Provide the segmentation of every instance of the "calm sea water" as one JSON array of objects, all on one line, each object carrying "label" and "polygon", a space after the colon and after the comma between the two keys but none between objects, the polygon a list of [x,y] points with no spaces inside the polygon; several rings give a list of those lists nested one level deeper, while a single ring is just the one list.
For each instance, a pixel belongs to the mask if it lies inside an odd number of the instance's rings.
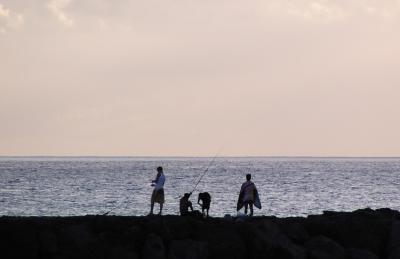
[{"label": "calm sea water", "polygon": [[[166,199],[164,214],[178,214],[179,195],[191,191],[197,180],[211,162],[212,158],[87,158],[83,157],[75,158],[52,157],[48,158],[19,158],[1,157],[0,162],[0,215],[16,215],[20,216],[35,215],[55,216],[101,214],[114,208],[112,215],[146,215],[149,211],[149,203],[152,190],[149,183],[155,176],[157,166],[163,166],[166,177],[165,191]],[[198,187],[199,191],[208,191],[212,196],[212,201],[210,215],[215,216],[222,216],[226,214],[236,214],[235,208],[238,194],[246,173],[251,173],[260,194],[263,208],[255,211],[255,215],[297,216],[320,213],[324,210],[348,211],[368,207],[375,208],[388,207],[399,210],[400,170],[400,158],[223,158],[217,158]],[[197,203],[197,190],[192,197],[192,202]]]}]

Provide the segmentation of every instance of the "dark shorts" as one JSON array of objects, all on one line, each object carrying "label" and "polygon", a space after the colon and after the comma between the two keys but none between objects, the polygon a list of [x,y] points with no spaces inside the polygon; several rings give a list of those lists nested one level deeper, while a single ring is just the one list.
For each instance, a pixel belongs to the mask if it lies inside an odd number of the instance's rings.
[{"label": "dark shorts", "polygon": [[164,191],[165,190],[161,189],[159,190],[153,190],[153,192],[151,198],[151,202],[154,203],[158,203],[163,204],[165,202]]}]

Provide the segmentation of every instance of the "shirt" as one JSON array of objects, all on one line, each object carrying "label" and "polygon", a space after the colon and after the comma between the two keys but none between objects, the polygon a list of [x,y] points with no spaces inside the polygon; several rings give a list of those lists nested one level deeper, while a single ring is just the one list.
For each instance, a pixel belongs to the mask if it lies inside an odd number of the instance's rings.
[{"label": "shirt", "polygon": [[155,190],[159,190],[163,188],[165,182],[165,178],[164,174],[161,174],[160,176],[155,183],[154,191]]}]

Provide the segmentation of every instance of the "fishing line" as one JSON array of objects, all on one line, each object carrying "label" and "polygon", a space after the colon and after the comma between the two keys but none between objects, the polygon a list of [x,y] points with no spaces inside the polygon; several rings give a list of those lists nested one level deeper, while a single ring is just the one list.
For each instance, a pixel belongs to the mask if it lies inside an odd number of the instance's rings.
[{"label": "fishing line", "polygon": [[206,169],[200,177],[196,184],[191,192],[192,193],[196,190],[198,185],[201,181],[204,176],[206,175],[209,170],[211,166],[215,161],[218,156],[219,156],[220,150],[219,150],[215,156],[213,158],[209,164]]},{"label": "fishing line", "polygon": [[[193,193],[196,189],[198,185],[202,179],[209,170],[209,169],[212,165],[221,152],[222,148],[220,148],[216,154],[210,162],[204,171],[200,176],[199,180],[196,183],[196,184],[193,189],[191,193]],[[179,195],[175,198],[178,199],[182,197],[183,196]]]},{"label": "fishing line", "polygon": [[[195,191],[198,185],[201,181],[205,175],[206,175],[210,168],[213,164],[220,153],[222,148],[220,148],[216,154],[210,162],[206,169],[202,174],[199,179],[196,183],[192,191],[190,192],[192,193]],[[128,201],[129,197],[130,196],[126,196],[125,200],[119,204],[103,214],[101,215],[105,216],[107,215],[116,209],[121,207],[122,205]],[[177,197],[180,198],[181,196]]]},{"label": "fishing line", "polygon": [[125,200],[116,206],[114,207],[110,210],[103,214],[102,215],[102,216],[106,216],[107,215],[111,212],[118,208],[123,207],[121,206],[129,200],[129,196],[126,196]]}]

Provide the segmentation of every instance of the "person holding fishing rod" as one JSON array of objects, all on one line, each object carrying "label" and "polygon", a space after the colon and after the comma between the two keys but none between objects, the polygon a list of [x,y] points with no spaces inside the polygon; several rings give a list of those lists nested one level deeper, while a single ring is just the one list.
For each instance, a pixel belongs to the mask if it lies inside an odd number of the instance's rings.
[{"label": "person holding fishing rod", "polygon": [[151,186],[155,186],[154,187],[151,198],[151,206],[150,215],[154,215],[153,214],[154,203],[159,203],[160,205],[160,210],[158,214],[161,215],[162,213],[163,205],[165,201],[164,191],[163,187],[164,187],[165,180],[165,176],[163,172],[163,168],[160,166],[161,167],[157,167],[157,174],[155,180],[152,180],[152,182]]},{"label": "person holding fishing rod", "polygon": [[[200,193],[199,194],[198,199],[198,203],[201,207],[202,209],[202,213],[193,210],[192,202],[189,199],[192,194],[197,188],[199,184],[203,178],[207,173],[209,170],[211,166],[215,161],[218,155],[218,152],[201,175],[197,182],[196,183],[192,191],[188,193],[185,193],[183,197],[181,198],[179,203],[180,205],[180,214],[183,216],[191,215],[194,216],[204,216],[208,217],[209,207],[210,209],[211,198],[210,194],[208,192]],[[204,213],[205,209],[206,211],[206,216]],[[202,201],[202,203],[199,202]]]}]

